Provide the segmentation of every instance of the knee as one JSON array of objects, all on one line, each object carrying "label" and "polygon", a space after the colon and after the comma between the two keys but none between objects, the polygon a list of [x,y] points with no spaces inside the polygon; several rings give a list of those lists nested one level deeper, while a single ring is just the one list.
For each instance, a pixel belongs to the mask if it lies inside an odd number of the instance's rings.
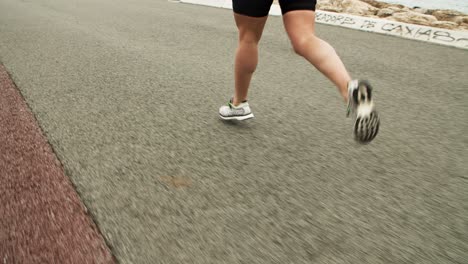
[{"label": "knee", "polygon": [[317,38],[313,35],[301,35],[303,36],[296,37],[291,39],[291,43],[294,51],[297,55],[305,57],[307,55],[306,54],[310,53],[310,50],[316,50],[318,43]]},{"label": "knee", "polygon": [[254,46],[254,47],[258,46],[259,40],[257,37],[251,34],[244,34],[240,36],[239,35],[239,40],[238,42],[239,46],[245,46],[250,47]]}]

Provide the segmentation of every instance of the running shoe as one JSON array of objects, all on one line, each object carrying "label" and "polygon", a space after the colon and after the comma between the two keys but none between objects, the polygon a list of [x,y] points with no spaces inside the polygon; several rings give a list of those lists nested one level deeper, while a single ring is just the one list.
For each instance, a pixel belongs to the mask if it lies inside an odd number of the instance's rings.
[{"label": "running shoe", "polygon": [[375,108],[372,96],[372,88],[368,81],[362,80],[353,80],[348,83],[348,98],[347,117],[352,115],[355,120],[354,125],[354,134],[355,140],[361,143],[369,143],[375,138],[379,130],[380,122],[379,116]]},{"label": "running shoe", "polygon": [[220,117],[224,120],[244,120],[249,119],[254,117],[254,116],[247,101],[245,101],[235,107],[232,103],[232,98],[227,104],[220,107],[219,112]]}]

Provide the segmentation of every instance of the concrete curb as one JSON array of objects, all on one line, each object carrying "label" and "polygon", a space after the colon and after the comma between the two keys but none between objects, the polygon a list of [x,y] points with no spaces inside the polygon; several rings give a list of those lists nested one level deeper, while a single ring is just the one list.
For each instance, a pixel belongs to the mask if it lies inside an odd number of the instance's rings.
[{"label": "concrete curb", "polygon": [[[334,25],[364,31],[395,36],[408,39],[439,44],[468,50],[468,32],[451,30],[431,27],[405,23],[382,19],[378,19],[337,13],[322,11],[316,11],[316,22],[324,24]],[[232,0],[180,0],[181,3],[195,4],[228,9],[232,9]],[[273,4],[270,10],[270,15],[277,16],[281,16],[281,10],[278,4]]]}]

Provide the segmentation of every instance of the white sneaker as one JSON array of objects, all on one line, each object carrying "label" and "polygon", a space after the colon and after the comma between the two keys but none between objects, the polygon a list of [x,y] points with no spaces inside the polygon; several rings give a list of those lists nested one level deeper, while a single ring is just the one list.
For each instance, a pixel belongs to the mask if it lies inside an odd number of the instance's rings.
[{"label": "white sneaker", "polygon": [[354,132],[355,140],[361,143],[368,143],[374,139],[379,131],[380,121],[379,115],[375,109],[373,100],[372,99],[372,88],[368,81],[361,80],[353,80],[348,83],[348,101],[347,118],[352,114],[355,119],[354,128]]},{"label": "white sneaker", "polygon": [[232,103],[232,98],[228,103],[227,105],[224,105],[220,107],[219,112],[220,117],[224,120],[244,120],[249,119],[254,117],[254,116],[251,110],[247,101],[245,101],[235,107]]}]

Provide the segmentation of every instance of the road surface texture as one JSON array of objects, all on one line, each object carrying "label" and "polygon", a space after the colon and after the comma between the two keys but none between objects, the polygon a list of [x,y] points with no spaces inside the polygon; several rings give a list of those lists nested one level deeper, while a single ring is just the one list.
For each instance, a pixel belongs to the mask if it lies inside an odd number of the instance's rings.
[{"label": "road surface texture", "polygon": [[30,111],[2,65],[0,66],[0,183],[0,263],[113,263],[112,255],[81,202],[70,181],[63,173],[62,167],[48,144]]},{"label": "road surface texture", "polygon": [[260,63],[252,84],[250,100],[256,118],[244,123],[226,123],[219,120],[217,110],[233,93],[233,58],[237,37],[231,11],[159,0],[75,0],[0,0],[0,59],[18,86],[80,196],[119,263],[311,263],[468,263],[468,124],[467,120],[468,94],[468,52],[464,50],[318,24],[316,33],[334,46],[354,77],[371,79],[382,120],[381,132],[371,145],[358,145],[352,140],[352,121],[345,119],[345,107],[333,85],[316,70],[293,52],[285,34],[280,17],[270,17],[261,42]]}]

